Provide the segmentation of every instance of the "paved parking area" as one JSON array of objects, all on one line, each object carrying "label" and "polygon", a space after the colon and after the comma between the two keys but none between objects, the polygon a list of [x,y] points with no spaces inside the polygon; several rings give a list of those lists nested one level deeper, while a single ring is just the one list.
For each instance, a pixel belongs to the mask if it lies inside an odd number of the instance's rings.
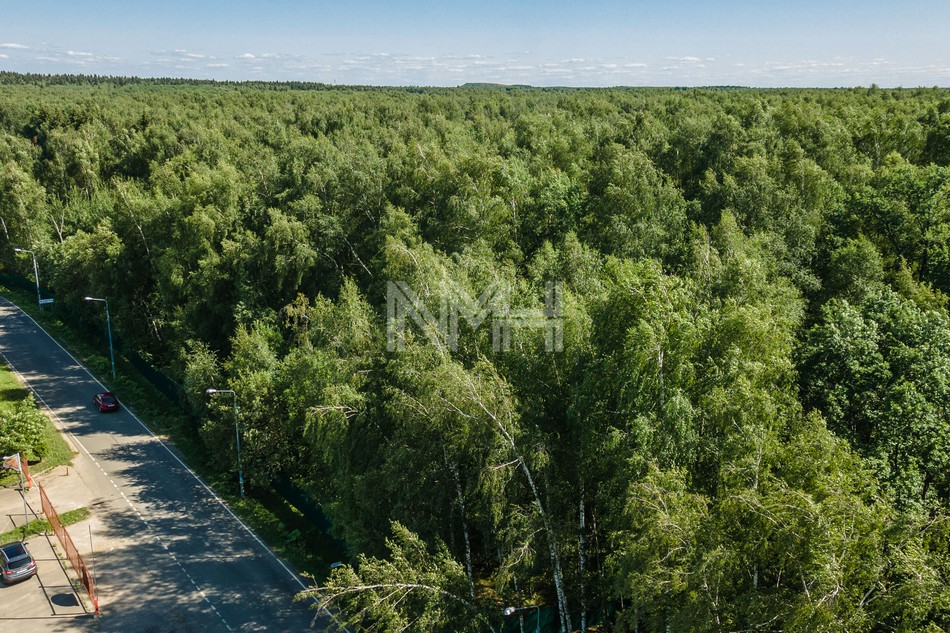
[{"label": "paved parking area", "polygon": [[[26,539],[27,546],[37,563],[38,573],[33,577],[10,586],[0,583],[0,625],[5,630],[13,630],[25,633],[44,633],[52,631],[78,631],[91,629],[95,619],[86,597],[75,590],[71,581],[76,575],[60,557],[61,549],[55,535],[32,535]],[[24,494],[14,488],[0,488],[0,507],[3,513],[0,522],[0,532],[6,532],[24,524]],[[38,490],[34,489],[25,493],[27,504],[26,516],[30,521],[41,517]]]}]

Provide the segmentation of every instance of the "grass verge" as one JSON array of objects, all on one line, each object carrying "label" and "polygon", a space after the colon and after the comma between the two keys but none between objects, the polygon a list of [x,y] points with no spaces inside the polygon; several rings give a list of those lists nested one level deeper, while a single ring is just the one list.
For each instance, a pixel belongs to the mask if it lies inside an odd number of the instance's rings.
[{"label": "grass verge", "polygon": [[[41,461],[30,465],[31,474],[42,473],[60,465],[69,464],[73,458],[73,454],[70,448],[48,416],[44,416],[43,438],[47,447],[47,452]],[[17,404],[31,394],[24,388],[11,368],[4,362],[0,362],[0,420],[5,419],[12,414]],[[17,482],[19,478],[15,471],[5,470],[0,475],[0,486],[7,486]]]},{"label": "grass verge", "polygon": [[[16,540],[23,540],[30,536],[39,534],[52,530],[51,526],[46,519],[35,519],[27,524],[6,532],[0,534],[0,543],[4,543]],[[83,507],[60,514],[60,518],[64,526],[68,526],[84,520],[90,516],[90,512],[87,508]]]}]

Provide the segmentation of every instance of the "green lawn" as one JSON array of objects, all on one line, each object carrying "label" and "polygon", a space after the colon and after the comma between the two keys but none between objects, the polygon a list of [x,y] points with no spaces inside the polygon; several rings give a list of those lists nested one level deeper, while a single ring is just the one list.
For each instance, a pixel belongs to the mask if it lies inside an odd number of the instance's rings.
[{"label": "green lawn", "polygon": [[[43,533],[52,530],[49,522],[45,519],[36,519],[23,526],[14,529],[4,533],[0,534],[0,543],[3,543],[16,540],[23,540],[30,536]],[[86,519],[90,516],[90,512],[87,508],[84,507],[66,512],[59,517],[64,526],[68,526]]]},{"label": "green lawn", "polygon": [[[31,474],[47,471],[57,466],[70,463],[73,456],[72,451],[49,418],[44,416],[45,423],[44,430],[45,438],[49,451],[43,460],[35,464],[31,463],[30,468]],[[6,363],[0,362],[0,419],[4,418],[11,413],[16,405],[29,395],[29,391],[22,386],[14,373]],[[18,474],[12,471],[4,471],[0,476],[0,485],[4,486],[15,485],[18,481]]]}]

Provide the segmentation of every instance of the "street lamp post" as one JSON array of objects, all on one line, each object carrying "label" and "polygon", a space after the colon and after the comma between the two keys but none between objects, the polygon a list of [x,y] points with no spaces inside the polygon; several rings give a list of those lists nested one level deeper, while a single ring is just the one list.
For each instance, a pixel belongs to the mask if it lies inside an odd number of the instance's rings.
[{"label": "street lamp post", "polygon": [[108,302],[106,299],[87,296],[83,299],[87,301],[101,302],[105,303],[106,309],[106,319],[110,354],[110,358],[112,370],[112,374],[114,381],[116,378],[116,372],[115,365],[113,344],[111,330],[111,323]]},{"label": "street lamp post", "polygon": [[529,605],[522,607],[515,607],[511,606],[507,607],[503,610],[503,616],[508,617],[518,612],[532,609],[536,609],[536,625],[535,632],[540,633],[540,607],[533,605]]},{"label": "street lamp post", "polygon": [[35,252],[31,250],[18,248],[14,248],[14,252],[20,254],[25,253],[29,253],[31,256],[34,269],[34,275],[36,283],[36,287],[38,306],[42,311],[42,304],[40,290],[40,285],[38,273],[38,267]]},{"label": "street lamp post", "polygon": [[244,480],[241,460],[240,445],[240,436],[238,418],[238,408],[235,390],[227,389],[222,390],[218,389],[208,388],[205,394],[213,395],[223,393],[231,394],[233,398],[233,407],[235,430],[236,448],[240,497],[244,498]]}]

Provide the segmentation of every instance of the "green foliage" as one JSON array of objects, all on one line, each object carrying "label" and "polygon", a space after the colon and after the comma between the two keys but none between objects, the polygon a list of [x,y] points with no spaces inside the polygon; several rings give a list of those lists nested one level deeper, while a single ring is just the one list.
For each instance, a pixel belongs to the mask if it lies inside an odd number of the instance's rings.
[{"label": "green foliage", "polygon": [[[950,168],[947,163],[948,97],[946,90],[534,90],[520,87],[390,90],[295,84],[231,84],[0,74],[0,244],[5,265],[29,275],[32,261],[9,254],[12,247],[36,250],[42,282],[56,292],[57,312],[92,331],[102,331],[102,317],[82,296],[108,296],[115,333],[178,378],[211,469],[233,473],[237,432],[248,482],[265,488],[275,475],[287,476],[322,504],[359,564],[335,573],[328,586],[343,618],[367,630],[460,630],[493,628],[499,604],[541,603],[556,611],[563,628],[587,627],[589,612],[620,604],[606,625],[619,630],[932,630],[947,629],[950,359]],[[465,298],[472,307],[488,288],[503,288],[509,309],[543,314],[551,282],[557,282],[563,351],[547,353],[543,329],[515,330],[505,352],[493,349],[492,314],[459,319],[456,340],[432,326],[410,323],[397,345],[387,346],[387,282],[404,282],[433,313]],[[234,389],[236,402],[204,393],[208,387]],[[291,551],[307,539],[303,531],[283,543]]]},{"label": "green foliage", "polygon": [[31,393],[18,402],[11,411],[7,412],[0,421],[0,453],[6,455],[20,452],[24,453],[27,459],[33,461],[42,460],[47,454],[50,448],[45,431],[46,421],[45,416],[38,409]]},{"label": "green foliage", "polygon": [[945,313],[922,310],[916,303],[902,298],[891,290],[882,290],[855,306],[843,301],[832,301],[823,308],[823,320],[809,331],[802,353],[806,375],[805,392],[807,402],[825,411],[832,427],[855,444],[868,458],[884,481],[891,485],[902,503],[946,504],[950,493],[946,476],[950,457],[946,442],[950,429],[946,405],[950,400],[950,324]]},{"label": "green foliage", "polygon": [[386,542],[389,555],[387,561],[362,556],[355,567],[344,566],[334,571],[325,584],[313,591],[322,606],[344,612],[346,624],[360,630],[392,633],[402,631],[422,633],[492,631],[493,627],[482,612],[484,608],[468,596],[466,574],[442,543],[438,543],[431,549],[415,535],[395,522],[392,526],[393,535]]}]

